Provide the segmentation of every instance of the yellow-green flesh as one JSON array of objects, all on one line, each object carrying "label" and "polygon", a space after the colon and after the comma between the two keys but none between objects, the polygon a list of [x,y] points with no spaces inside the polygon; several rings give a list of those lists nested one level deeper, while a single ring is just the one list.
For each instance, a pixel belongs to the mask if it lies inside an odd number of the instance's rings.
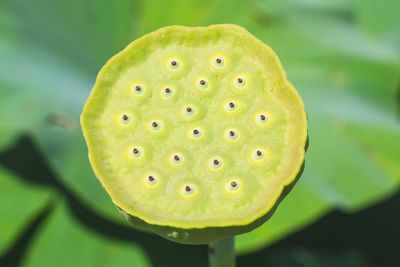
[{"label": "yellow-green flesh", "polygon": [[[82,115],[82,125],[88,146],[91,163],[97,176],[115,204],[127,213],[151,224],[187,229],[247,225],[264,215],[272,208],[286,186],[293,182],[304,160],[304,150],[307,134],[306,117],[302,101],[294,89],[288,82],[277,57],[272,50],[240,27],[232,25],[217,25],[208,27],[167,27],[140,38],[110,60],[101,71]],[[174,163],[174,154],[180,158]],[[199,133],[197,137],[193,132],[196,128]],[[157,122],[157,127],[152,127],[153,122]],[[140,153],[132,152],[136,148]],[[191,112],[185,111],[190,106]]]}]

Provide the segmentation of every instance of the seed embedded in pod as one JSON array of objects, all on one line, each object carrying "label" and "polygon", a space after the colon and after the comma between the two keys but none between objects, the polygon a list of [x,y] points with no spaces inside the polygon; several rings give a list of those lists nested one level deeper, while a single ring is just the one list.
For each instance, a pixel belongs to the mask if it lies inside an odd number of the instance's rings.
[{"label": "seed embedded in pod", "polygon": [[202,131],[198,128],[196,128],[192,130],[191,129],[190,133],[192,137],[197,139],[197,138],[201,137],[202,133]]},{"label": "seed embedded in pod", "polygon": [[178,153],[176,153],[172,155],[171,159],[171,163],[175,165],[182,163],[184,159],[182,154]]},{"label": "seed embedded in pod", "polygon": [[218,67],[222,67],[224,64],[224,59],[222,57],[218,57],[216,58],[215,58],[214,62],[214,66]]},{"label": "seed embedded in pod", "polygon": [[230,100],[232,101],[227,102],[224,107],[224,108],[227,112],[231,112],[237,109],[238,105],[236,102],[237,101]]},{"label": "seed embedded in pod", "polygon": [[195,188],[194,185],[186,185],[182,188],[184,189],[182,190],[184,195],[189,196],[187,195],[191,195],[195,192]]},{"label": "seed embedded in pod", "polygon": [[132,90],[133,94],[138,95],[142,95],[144,93],[144,89],[143,85],[137,84],[135,85],[134,85]]},{"label": "seed embedded in pod", "polygon": [[207,89],[209,85],[209,83],[207,79],[203,78],[199,80],[198,83],[198,87],[201,89]]},{"label": "seed embedded in pod", "polygon": [[268,115],[264,114],[257,114],[255,118],[257,123],[260,125],[263,125],[267,123],[268,119]]},{"label": "seed embedded in pod", "polygon": [[152,175],[148,175],[146,178],[146,180],[147,184],[151,185],[155,185],[158,181],[158,176],[154,174],[150,174]]},{"label": "seed embedded in pod", "polygon": [[244,87],[245,83],[245,79],[242,77],[237,77],[235,81],[235,84],[236,86],[241,88]]},{"label": "seed embedded in pod", "polygon": [[210,167],[213,169],[220,169],[222,166],[222,160],[219,158],[214,158],[210,160]]},{"label": "seed embedded in pod", "polygon": [[131,121],[132,120],[130,115],[126,114],[123,114],[120,118],[120,123],[124,125],[128,125]]},{"label": "seed embedded in pod", "polygon": [[265,156],[265,151],[261,149],[256,149],[253,153],[253,158],[256,160],[262,160]]},{"label": "seed embedded in pod", "polygon": [[196,110],[194,106],[186,106],[183,110],[183,114],[187,117],[193,116],[196,112]]},{"label": "seed embedded in pod", "polygon": [[179,61],[175,59],[171,60],[170,59],[168,66],[169,64],[170,69],[175,70],[179,69],[181,65]]},{"label": "seed embedded in pod", "polygon": [[230,191],[236,191],[240,186],[239,182],[237,180],[234,180],[230,181],[227,185],[227,186]]},{"label": "seed embedded in pod", "polygon": [[155,120],[151,122],[150,125],[150,129],[153,131],[159,131],[161,129],[161,125],[162,126],[160,121]]},{"label": "seed embedded in pod", "polygon": [[239,136],[238,132],[235,130],[231,129],[227,131],[225,135],[226,139],[230,140],[231,141],[237,140]]},{"label": "seed embedded in pod", "polygon": [[130,151],[130,155],[135,158],[138,158],[142,156],[143,150],[139,147],[133,147]]},{"label": "seed embedded in pod", "polygon": [[167,97],[171,97],[174,93],[174,90],[172,88],[168,87],[164,88],[162,91],[162,95],[167,98]]}]

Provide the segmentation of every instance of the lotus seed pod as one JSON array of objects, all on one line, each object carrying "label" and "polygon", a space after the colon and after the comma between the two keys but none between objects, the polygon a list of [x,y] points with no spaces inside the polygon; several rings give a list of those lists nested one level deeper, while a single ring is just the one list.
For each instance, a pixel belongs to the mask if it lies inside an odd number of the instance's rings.
[{"label": "lotus seed pod", "polygon": [[112,58],[101,70],[81,116],[81,122],[89,153],[90,162],[98,179],[122,214],[131,222],[176,242],[192,244],[204,244],[249,231],[259,226],[269,218],[281,200],[290,189],[301,173],[304,161],[307,136],[307,123],[305,110],[300,96],[287,80],[278,58],[272,50],[241,27],[233,25],[214,25],[207,27],[189,27],[175,26],[163,28],[138,39]]}]

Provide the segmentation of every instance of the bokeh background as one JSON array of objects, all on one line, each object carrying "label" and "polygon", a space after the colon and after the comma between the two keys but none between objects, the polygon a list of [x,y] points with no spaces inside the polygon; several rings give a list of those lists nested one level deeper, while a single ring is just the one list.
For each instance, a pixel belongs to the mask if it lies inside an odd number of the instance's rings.
[{"label": "bokeh background", "polygon": [[307,155],[305,172],[289,196],[284,200],[271,220],[255,231],[237,237],[238,266],[305,266],[309,267],[328,266],[400,266],[398,241],[400,237],[400,24],[400,2],[396,0],[252,0],[182,0],[178,1],[122,0],[117,1],[101,0],[1,0],[0,5],[0,266],[46,267],[51,266],[65,267],[120,266],[149,267],[207,266],[207,246],[183,246],[133,228],[122,219],[95,178],[88,163],[86,148],[79,125],[79,115],[99,70],[108,58],[142,35],[163,26],[176,24],[187,25],[207,25],[217,23],[233,23],[241,25],[273,48],[281,59],[289,78],[304,99],[309,118],[310,146]]}]

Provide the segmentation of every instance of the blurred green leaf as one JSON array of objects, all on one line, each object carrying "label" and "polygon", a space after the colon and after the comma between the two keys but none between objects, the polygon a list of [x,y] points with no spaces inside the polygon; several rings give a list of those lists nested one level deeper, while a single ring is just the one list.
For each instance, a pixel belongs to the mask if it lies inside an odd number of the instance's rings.
[{"label": "blurred green leaf", "polygon": [[3,0],[2,8],[9,19],[1,27],[6,29],[12,27],[13,31],[23,38],[21,42],[27,41],[37,43],[50,52],[55,52],[73,64],[82,71],[94,75],[98,69],[111,55],[119,50],[131,40],[138,18],[136,10],[137,1],[128,0],[112,1],[103,0],[95,1],[76,1],[26,0]]},{"label": "blurred green leaf", "polygon": [[13,243],[20,235],[24,229],[46,205],[49,202],[51,190],[40,188],[22,181],[16,176],[8,171],[0,165],[0,228],[0,255],[2,255]]},{"label": "blurred green leaf", "polygon": [[5,150],[14,144],[18,137],[19,133],[20,132],[14,129],[3,129],[1,130],[0,141],[0,151]]},{"label": "blurred green leaf", "polygon": [[239,253],[242,254],[254,251],[274,241],[300,229],[304,226],[312,222],[317,218],[325,214],[332,209],[332,204],[323,197],[323,192],[319,192],[318,187],[314,186],[308,179],[301,179],[300,180],[293,190],[283,201],[278,208],[273,216],[265,223],[260,227],[248,233],[240,235],[236,237],[236,247]]},{"label": "blurred green leaf", "polygon": [[60,203],[54,212],[41,227],[38,234],[31,244],[21,266],[26,267],[36,267],[49,266],[68,267],[75,266],[79,267],[112,266],[128,266],[143,267],[151,266],[145,252],[136,244],[123,243],[115,240],[107,239],[80,224],[72,218],[65,203]]},{"label": "blurred green leaf", "polygon": [[[35,32],[44,27],[41,12],[46,12],[47,8],[37,9],[37,13],[30,13],[28,17],[18,20],[21,24],[17,30],[9,31],[0,36],[0,55],[3,59],[0,66],[5,71],[0,72],[0,143],[4,149],[19,135],[27,133],[34,137],[52,167],[63,181],[89,203],[101,211],[106,215],[119,221],[125,223],[93,175],[86,153],[86,148],[79,125],[79,116],[84,102],[95,79],[94,73],[95,68],[81,65],[65,55],[69,52],[64,50],[64,46],[57,46],[47,49],[48,42],[54,38],[60,41],[63,37],[52,31],[44,31],[40,34],[49,34],[47,37],[36,38]],[[104,45],[108,42],[114,43],[118,39],[111,39],[105,36],[104,27],[93,27],[89,35],[99,35],[105,38],[99,48],[110,47],[107,56],[109,57],[129,41],[129,33],[120,36],[124,38],[123,44]],[[21,1],[9,3],[8,9],[11,17],[23,16],[27,10],[22,5]],[[106,4],[102,7],[106,10],[113,8],[122,9],[126,12],[131,9],[131,1],[119,2],[123,7],[113,4]],[[66,12],[72,16],[73,9],[64,9],[58,5],[57,12]],[[69,31],[74,32],[80,32],[82,28],[71,25]],[[132,25],[132,14],[121,23]],[[39,1],[39,7],[47,1]],[[125,18],[114,17],[114,20],[120,20]],[[68,24],[68,20],[59,23]],[[27,25],[38,25],[31,28]],[[99,54],[99,58],[107,59]],[[88,9],[88,14],[94,10]],[[64,18],[65,14],[56,20]]]},{"label": "blurred green leaf", "polygon": [[[85,145],[79,125],[79,115],[84,101],[89,93],[84,91],[91,88],[87,76],[81,74],[77,68],[65,61],[62,57],[58,57],[49,51],[45,51],[33,44],[29,46],[9,40],[3,40],[0,53],[4,60],[0,65],[5,71],[0,74],[0,83],[2,87],[0,94],[0,133],[6,133],[11,130],[19,134],[27,133],[34,137],[52,167],[68,187],[77,188],[79,194],[91,204],[110,216],[122,220],[115,208],[105,195],[103,190],[92,173],[86,153]],[[16,71],[25,78],[23,80],[12,75]],[[91,193],[86,193],[89,187]]]},{"label": "blurred green leaf", "polygon": [[[399,45],[400,37],[400,20],[398,17],[398,10],[400,9],[400,5],[399,1],[393,0],[383,0],[379,1],[369,0],[355,0],[355,4],[357,7],[357,13],[358,19],[362,28],[367,32],[385,39],[389,40],[392,38],[397,38],[397,45]],[[400,51],[400,47],[398,47],[399,52]]]},{"label": "blurred green leaf", "polygon": [[361,35],[357,28],[343,23],[335,19],[315,16],[307,18],[292,15],[284,24],[272,25],[259,36],[273,47],[281,58],[290,79],[299,91],[305,102],[309,120],[310,147],[307,153],[305,172],[300,180],[270,220],[255,231],[238,237],[238,249],[242,252],[249,252],[273,241],[311,222],[334,207],[351,212],[364,207],[386,197],[400,188],[400,126],[395,113],[396,109],[395,94],[400,77],[398,55],[394,49],[382,42],[369,39]]},{"label": "blurred green leaf", "polygon": [[[203,25],[214,23],[236,23],[245,27],[273,48],[281,59],[290,79],[304,99],[309,117],[310,147],[307,155],[305,172],[291,194],[286,198],[270,221],[254,231],[238,237],[238,251],[245,252],[255,250],[296,230],[335,208],[351,212],[386,197],[399,188],[400,170],[400,127],[397,119],[395,96],[400,77],[398,40],[396,34],[400,28],[399,23],[392,23],[393,17],[381,19],[388,14],[385,10],[396,10],[390,1],[380,3],[379,12],[374,13],[375,2],[289,0],[283,1],[178,1],[166,4],[156,1],[144,1],[135,8],[131,1],[108,2],[104,0],[99,4],[76,1],[65,2],[8,0],[1,12],[5,14],[0,21],[0,69],[5,70],[0,73],[0,133],[8,133],[6,138],[0,138],[0,148],[13,140],[14,135],[27,132],[35,137],[49,163],[64,183],[82,199],[107,216],[121,221],[111,202],[94,177],[87,160],[86,149],[79,127],[79,113],[100,65],[109,57],[129,43],[132,37],[170,24]],[[371,25],[370,18],[381,21],[378,26]]]}]

